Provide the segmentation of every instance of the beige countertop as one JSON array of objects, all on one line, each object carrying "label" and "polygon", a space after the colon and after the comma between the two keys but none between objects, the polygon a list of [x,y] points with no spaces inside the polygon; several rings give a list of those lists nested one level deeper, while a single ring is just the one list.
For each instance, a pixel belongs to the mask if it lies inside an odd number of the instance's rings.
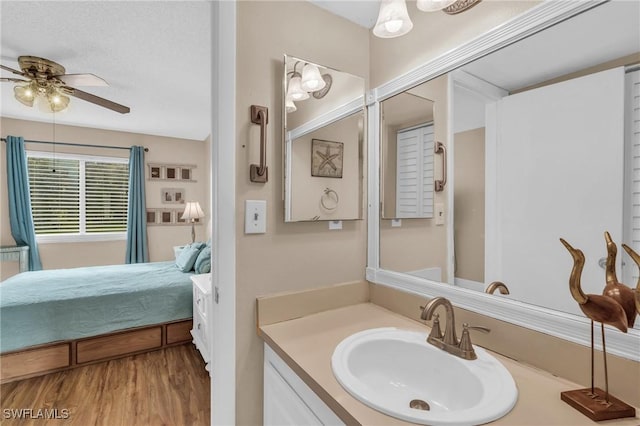
[{"label": "beige countertop", "polygon": [[[335,347],[345,338],[359,331],[381,327],[393,327],[421,331],[429,331],[427,326],[371,303],[360,303],[259,327],[259,332],[261,336],[346,424],[379,425],[400,425],[409,423],[390,417],[364,405],[346,392],[336,380],[332,372],[330,360]],[[581,426],[591,424],[625,426],[640,426],[640,417],[608,421],[594,422],[560,400],[560,392],[584,387],[535,368],[491,352],[511,373],[517,385],[519,393],[518,401],[510,413],[491,424],[499,425],[562,426]]]}]

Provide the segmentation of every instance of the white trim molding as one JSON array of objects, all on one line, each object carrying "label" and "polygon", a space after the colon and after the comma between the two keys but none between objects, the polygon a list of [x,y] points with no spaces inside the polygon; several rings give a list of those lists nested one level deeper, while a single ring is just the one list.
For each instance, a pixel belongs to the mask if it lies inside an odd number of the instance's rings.
[{"label": "white trim molding", "polygon": [[308,134],[356,113],[364,111],[364,94],[332,110],[320,115],[297,127],[287,132],[286,140],[291,141]]},{"label": "white trim molding", "polygon": [[207,320],[207,325],[213,337],[209,343],[209,352],[211,356],[211,373],[215,380],[211,380],[211,425],[232,425],[236,423],[236,221],[236,49],[237,5],[236,1],[212,2],[212,159],[212,259],[212,288],[213,292],[212,313]]},{"label": "white trim molding", "polygon": [[[415,86],[451,71],[463,65],[569,18],[606,2],[605,0],[582,1],[561,1],[547,0],[509,21],[413,70],[369,91],[366,96],[369,113],[368,136],[369,169],[368,174],[368,266],[366,270],[366,280],[428,297],[445,296],[458,307],[482,314],[490,313],[494,318],[590,347],[590,321],[584,317],[544,308],[506,298],[422,279],[405,274],[380,269],[380,211],[379,198],[380,182],[379,157],[380,131],[379,102]],[[630,329],[626,334],[612,329],[608,334],[608,351],[619,356],[640,362],[640,329]]]}]

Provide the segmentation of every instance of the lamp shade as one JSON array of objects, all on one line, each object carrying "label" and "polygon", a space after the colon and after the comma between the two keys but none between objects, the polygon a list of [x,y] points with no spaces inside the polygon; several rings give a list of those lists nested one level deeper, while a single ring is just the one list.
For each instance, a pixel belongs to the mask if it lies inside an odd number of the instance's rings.
[{"label": "lamp shade", "polygon": [[304,67],[302,73],[301,82],[301,86],[302,90],[309,92],[314,92],[320,90],[324,88],[326,84],[317,66],[316,65],[307,63]]},{"label": "lamp shade", "polygon": [[402,36],[410,31],[413,26],[408,14],[405,0],[382,0],[377,21],[373,29],[374,35],[381,38],[390,38]]},{"label": "lamp shade", "polygon": [[14,95],[17,100],[26,106],[33,107],[35,96],[36,95],[31,86],[32,85],[18,85],[14,87]]},{"label": "lamp shade", "polygon": [[285,98],[285,109],[286,113],[292,113],[296,111],[298,109],[297,108],[291,97],[287,95]]},{"label": "lamp shade", "polygon": [[181,217],[182,220],[192,221],[195,219],[204,217],[205,215],[198,202],[193,202],[191,201],[186,203],[185,209]]},{"label": "lamp shade", "polygon": [[296,101],[305,100],[309,98],[309,94],[301,88],[301,77],[299,73],[295,73],[291,79],[289,80],[289,84],[287,92],[287,96],[291,98],[293,102]]},{"label": "lamp shade", "polygon": [[458,0],[417,0],[416,4],[418,9],[422,11],[429,12],[438,11],[443,9],[451,5]]}]

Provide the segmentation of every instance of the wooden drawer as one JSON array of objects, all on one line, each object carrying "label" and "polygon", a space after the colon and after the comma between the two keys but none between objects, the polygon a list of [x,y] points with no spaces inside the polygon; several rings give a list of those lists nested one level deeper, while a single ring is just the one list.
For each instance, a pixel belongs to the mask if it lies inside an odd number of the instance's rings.
[{"label": "wooden drawer", "polygon": [[135,352],[158,348],[162,346],[162,326],[123,333],[115,334],[103,337],[89,339],[77,342],[77,363],[79,364],[97,360],[104,359]]},{"label": "wooden drawer", "polygon": [[66,343],[54,346],[49,346],[45,348],[19,352],[14,354],[7,354],[2,356],[2,364],[0,370],[0,380],[4,382],[16,377],[27,376],[41,372],[45,372],[70,366],[70,345]]},{"label": "wooden drawer", "polygon": [[191,330],[193,324],[193,320],[189,320],[176,323],[168,324],[166,328],[166,344],[173,344],[173,343],[189,341],[191,340],[190,330]]}]

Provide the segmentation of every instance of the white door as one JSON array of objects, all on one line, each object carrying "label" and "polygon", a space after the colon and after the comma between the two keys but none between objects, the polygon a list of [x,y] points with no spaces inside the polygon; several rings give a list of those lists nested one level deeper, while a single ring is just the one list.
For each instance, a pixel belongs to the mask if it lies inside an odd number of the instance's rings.
[{"label": "white door", "polygon": [[624,123],[624,69],[618,68],[505,97],[488,110],[489,118],[493,107],[495,122],[487,122],[487,152],[487,204],[493,204],[487,211],[486,261],[485,268],[487,282],[498,280],[507,283],[513,298],[562,311],[582,314],[569,292],[568,279],[573,263],[572,258],[559,241],[560,236],[585,253],[586,263],[582,277],[583,288],[586,293],[601,294],[605,284],[603,271],[597,261],[606,255],[604,232],[609,230],[615,242],[621,243],[622,232]]},{"label": "white door", "polygon": [[398,131],[397,136],[396,214],[396,218],[414,218],[418,217],[433,218],[434,168],[434,131],[433,124],[429,124]]}]

